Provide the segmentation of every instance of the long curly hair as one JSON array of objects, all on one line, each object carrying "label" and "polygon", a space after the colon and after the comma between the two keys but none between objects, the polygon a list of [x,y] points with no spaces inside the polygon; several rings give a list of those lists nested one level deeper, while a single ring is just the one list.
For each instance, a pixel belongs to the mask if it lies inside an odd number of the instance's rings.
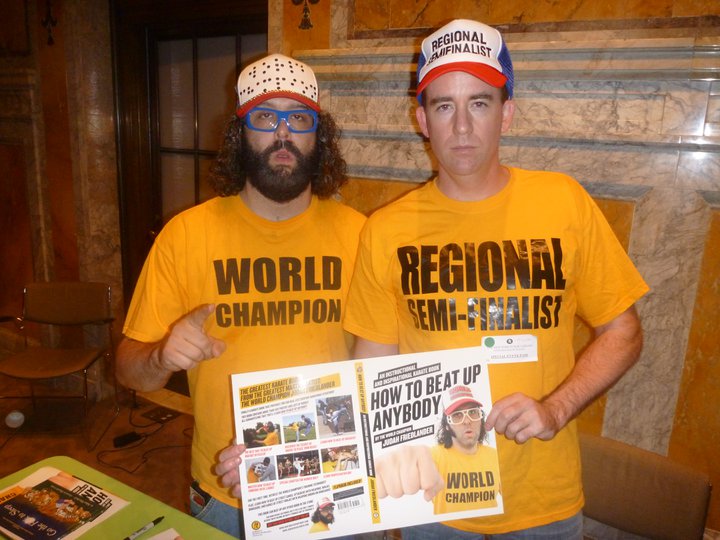
[{"label": "long curly hair", "polygon": [[[317,170],[312,174],[311,183],[311,192],[321,198],[327,198],[335,194],[347,181],[347,165],[339,150],[339,142],[341,131],[330,114],[326,112],[320,112],[316,137],[320,157]],[[224,134],[224,139],[216,160],[210,169],[209,181],[217,195],[224,197],[238,194],[243,188],[247,179],[247,175],[242,158],[242,132],[244,124],[244,120],[234,116],[227,122]]]},{"label": "long curly hair", "polygon": [[[445,415],[443,415],[436,436],[438,443],[446,448],[452,447],[453,443],[453,433]],[[481,444],[486,441],[487,433],[485,426],[485,415],[481,408],[482,417],[480,421],[482,422],[480,431],[477,442]]]}]

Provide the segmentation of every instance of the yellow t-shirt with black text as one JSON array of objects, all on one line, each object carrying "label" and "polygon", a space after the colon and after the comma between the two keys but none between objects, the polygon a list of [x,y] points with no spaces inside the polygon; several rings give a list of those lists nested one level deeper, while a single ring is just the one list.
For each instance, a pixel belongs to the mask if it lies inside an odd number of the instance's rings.
[{"label": "yellow t-shirt with black text", "polygon": [[[575,366],[573,339],[576,314],[594,327],[606,324],[632,306],[648,289],[594,201],[578,182],[564,174],[511,168],[509,182],[499,193],[480,201],[457,201],[444,195],[433,180],[372,214],[363,230],[345,318],[345,328],[351,333],[379,343],[399,345],[400,354],[477,346],[485,336],[532,334],[538,338],[538,361],[490,365],[488,370],[493,401],[519,391],[539,401],[558,387]],[[520,445],[497,436],[504,514],[449,522],[452,527],[477,533],[496,534],[540,526],[574,516],[584,505],[576,424],[572,422],[549,441],[534,439]]]},{"label": "yellow t-shirt with black text", "polygon": [[187,373],[195,420],[192,450],[191,472],[203,489],[226,504],[239,506],[239,499],[233,497],[212,472],[219,452],[234,440],[230,374],[348,359],[349,353],[341,322],[354,263],[359,232],[365,220],[362,214],[333,200],[323,200],[313,197],[309,207],[303,213],[288,220],[276,222],[263,219],[252,212],[238,196],[214,198],[182,213],[171,220],[157,237],[137,283],[123,331],[127,337],[143,342],[154,342],[163,338],[175,321],[201,304],[215,304],[215,310],[204,326],[208,334],[225,341],[227,349],[220,357],[205,361]]},{"label": "yellow t-shirt with black text", "polygon": [[475,453],[469,454],[462,452],[455,447],[445,448],[442,444],[431,447],[432,458],[445,484],[445,488],[433,498],[434,513],[439,514],[497,507],[500,490],[500,478],[497,453],[494,448],[479,444]]}]

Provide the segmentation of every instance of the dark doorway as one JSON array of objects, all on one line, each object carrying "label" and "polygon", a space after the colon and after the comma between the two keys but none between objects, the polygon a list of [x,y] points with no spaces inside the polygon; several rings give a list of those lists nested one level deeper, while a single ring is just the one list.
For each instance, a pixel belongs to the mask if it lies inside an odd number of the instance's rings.
[{"label": "dark doorway", "polygon": [[234,107],[234,81],[243,66],[265,53],[267,46],[267,0],[114,0],[111,7],[116,101],[120,207],[124,300],[127,307],[144,260],[156,234],[173,214],[212,196],[204,181],[208,167],[219,145],[222,126]]}]

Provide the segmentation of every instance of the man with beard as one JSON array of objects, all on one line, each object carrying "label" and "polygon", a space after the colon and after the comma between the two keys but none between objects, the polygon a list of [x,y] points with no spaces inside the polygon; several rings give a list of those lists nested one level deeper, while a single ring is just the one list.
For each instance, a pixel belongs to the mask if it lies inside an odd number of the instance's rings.
[{"label": "man with beard", "polygon": [[484,414],[481,403],[476,399],[471,388],[463,385],[456,385],[447,390],[442,397],[443,414],[437,434],[438,445],[431,447],[407,445],[380,457],[376,462],[376,478],[379,498],[390,496],[395,498],[422,490],[425,500],[433,500],[434,514],[440,514],[487,508],[497,507],[500,490],[500,480],[497,451],[484,443],[487,437]]},{"label": "man with beard", "polygon": [[329,525],[334,523],[334,511],[335,505],[329,498],[325,497],[319,502],[315,511],[311,517],[313,524],[309,530],[310,533],[321,532],[326,532],[330,530]]},{"label": "man with beard", "polygon": [[[232,406],[229,377],[236,373],[347,359],[350,352],[340,323],[364,216],[330,198],[346,181],[346,165],[338,149],[339,132],[331,116],[319,108],[317,80],[309,66],[276,53],[246,67],[238,77],[236,115],[227,125],[224,142],[211,172],[211,183],[219,196],[175,216],[159,234],[142,270],[129,309],[117,355],[117,378],[125,386],[142,391],[162,389],[173,372],[187,371],[195,421],[191,463],[191,512],[199,518],[236,537],[243,537],[241,501],[224,487],[213,469],[219,452],[233,441]],[[230,446],[239,461],[240,446]]]}]

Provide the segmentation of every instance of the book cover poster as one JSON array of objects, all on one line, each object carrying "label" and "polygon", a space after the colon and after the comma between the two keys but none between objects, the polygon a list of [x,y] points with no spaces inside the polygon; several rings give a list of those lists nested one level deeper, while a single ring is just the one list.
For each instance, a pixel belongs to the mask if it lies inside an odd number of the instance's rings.
[{"label": "book cover poster", "polygon": [[487,366],[489,362],[532,361],[537,359],[536,338],[529,335],[485,337],[483,346],[304,366],[298,368],[239,374],[232,377],[235,422],[238,441],[247,445],[240,471],[246,538],[292,538],[310,533],[312,538],[324,538],[504,512],[495,434],[484,430],[484,420],[492,406]]},{"label": "book cover poster", "polygon": [[12,539],[64,539],[71,540],[77,537],[125,506],[128,502],[92,484],[52,467],[42,467],[11,488],[0,494],[0,531]]}]

